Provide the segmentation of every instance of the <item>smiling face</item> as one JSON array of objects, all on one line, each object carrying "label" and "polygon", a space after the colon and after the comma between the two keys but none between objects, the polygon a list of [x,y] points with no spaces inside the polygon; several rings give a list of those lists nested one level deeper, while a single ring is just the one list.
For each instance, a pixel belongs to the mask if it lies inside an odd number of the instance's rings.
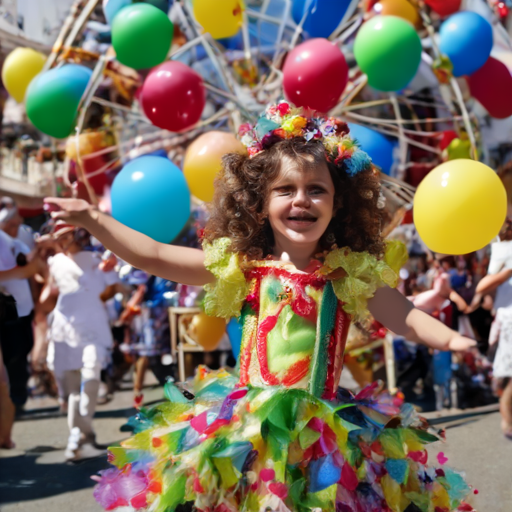
[{"label": "smiling face", "polygon": [[313,157],[303,156],[304,160],[308,160],[312,165],[301,165],[300,161],[283,156],[279,173],[276,179],[269,187],[268,214],[268,219],[274,234],[276,246],[283,248],[293,246],[308,248],[314,251],[318,249],[319,240],[325,232],[333,216],[335,188],[328,168],[325,162],[313,166]]}]

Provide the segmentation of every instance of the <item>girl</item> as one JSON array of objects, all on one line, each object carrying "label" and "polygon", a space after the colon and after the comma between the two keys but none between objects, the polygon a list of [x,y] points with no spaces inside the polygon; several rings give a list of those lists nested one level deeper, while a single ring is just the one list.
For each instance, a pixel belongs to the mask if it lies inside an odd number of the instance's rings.
[{"label": "girl", "polygon": [[438,438],[412,410],[396,398],[379,395],[375,384],[355,396],[338,387],[349,322],[365,322],[370,315],[400,335],[438,349],[463,350],[474,344],[417,309],[394,288],[406,254],[402,245],[384,242],[380,235],[379,180],[368,156],[349,138],[347,125],[333,119],[310,118],[285,102],[268,108],[255,127],[242,126],[241,133],[249,155],[229,154],[224,157],[202,250],[163,245],[129,229],[80,200],[48,199],[48,203],[61,209],[53,215],[86,228],[116,254],[134,266],[173,281],[206,287],[205,307],[208,314],[228,318],[242,315],[243,333],[238,379],[222,370],[214,372],[199,367],[191,392],[182,393],[170,384],[165,389],[169,402],[139,414],[132,438],[111,449],[111,460],[117,468],[104,471],[94,494],[108,511],[122,506],[169,512],[186,503],[201,511],[305,511],[314,509],[375,512],[405,510],[472,510],[462,501],[469,489],[457,471],[427,468],[425,444]]},{"label": "girl", "polygon": [[49,362],[54,372],[57,383],[61,405],[67,400],[68,425],[70,433],[65,454],[66,460],[70,461],[98,455],[103,452],[95,448],[95,435],[92,424],[98,396],[101,370],[109,363],[112,338],[107,312],[100,296],[113,284],[109,279],[109,274],[101,271],[99,267],[101,260],[95,253],[83,250],[89,238],[88,234],[62,222],[57,222],[54,228],[54,237],[62,251],[49,259],[50,286],[58,289],[58,297],[50,327]]}]

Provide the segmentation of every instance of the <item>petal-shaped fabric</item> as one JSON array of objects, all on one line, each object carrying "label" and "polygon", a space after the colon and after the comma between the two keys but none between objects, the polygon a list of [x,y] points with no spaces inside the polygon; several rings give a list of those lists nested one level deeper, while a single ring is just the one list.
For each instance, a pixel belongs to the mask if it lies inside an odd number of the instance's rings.
[{"label": "petal-shaped fabric", "polygon": [[205,255],[205,266],[216,278],[216,282],[205,286],[206,294],[204,301],[205,312],[209,315],[228,319],[232,317],[239,317],[243,303],[248,293],[249,288],[244,275],[240,267],[240,258],[238,254],[228,251],[231,244],[230,238],[222,238],[216,240],[211,244],[204,244],[203,248]]}]

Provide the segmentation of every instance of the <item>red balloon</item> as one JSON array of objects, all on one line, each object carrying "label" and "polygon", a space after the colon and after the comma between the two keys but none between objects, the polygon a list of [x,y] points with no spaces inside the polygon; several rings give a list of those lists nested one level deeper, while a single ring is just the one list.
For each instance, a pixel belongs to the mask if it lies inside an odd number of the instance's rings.
[{"label": "red balloon", "polygon": [[439,14],[440,16],[445,17],[455,13],[460,10],[462,0],[424,0],[426,4],[430,6],[432,10]]},{"label": "red balloon", "polygon": [[504,63],[490,56],[488,61],[478,70],[467,78],[471,94],[474,98],[478,100],[489,113],[492,118],[503,119],[512,115],[512,76],[509,70]]},{"label": "red balloon", "polygon": [[344,56],[339,47],[323,38],[315,38],[299,45],[290,52],[286,59],[283,69],[283,86],[286,97],[297,106],[310,108],[322,113],[327,112],[337,104],[348,82],[348,66]]},{"label": "red balloon", "polygon": [[141,94],[141,103],[145,114],[155,126],[174,132],[179,132],[191,127],[199,121],[205,105],[206,97],[204,85],[201,76],[183,63],[176,61],[167,61],[152,69],[143,83]]}]

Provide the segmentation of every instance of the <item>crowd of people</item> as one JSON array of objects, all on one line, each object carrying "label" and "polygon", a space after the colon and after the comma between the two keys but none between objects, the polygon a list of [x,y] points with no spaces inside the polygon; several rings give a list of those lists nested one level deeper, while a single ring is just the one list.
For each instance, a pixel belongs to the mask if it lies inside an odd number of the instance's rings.
[{"label": "crowd of people", "polygon": [[[58,399],[61,412],[67,414],[70,433],[65,454],[67,460],[91,457],[104,452],[96,444],[92,421],[97,403],[109,400],[123,376],[133,367],[134,408],[142,405],[145,372],[150,368],[161,384],[176,377],[174,364],[162,364],[162,355],[169,351],[169,328],[167,312],[170,297],[180,295],[176,284],[147,274],[124,263],[107,251],[83,229],[50,219],[35,234],[23,221],[13,200],[4,196],[0,201],[0,448],[14,447],[11,431],[15,415],[21,414],[30,394],[47,394]],[[458,406],[465,407],[481,405],[500,397],[503,433],[512,439],[512,227],[508,224],[499,243],[473,254],[455,257],[412,249],[408,263],[401,271],[400,291],[412,300],[416,307],[443,321],[446,325],[477,341],[477,349],[461,355],[440,352],[396,338],[395,345],[399,387],[407,400],[428,407]],[[456,399],[450,385],[457,384]]]},{"label": "crowd of people", "polygon": [[162,364],[162,355],[168,348],[167,293],[174,294],[175,285],[125,265],[94,241],[85,230],[50,220],[36,233],[24,225],[15,203],[6,197],[0,202],[0,255],[1,345],[0,446],[5,449],[14,447],[11,431],[15,414],[22,414],[29,395],[43,393],[57,398],[61,412],[67,414],[70,432],[65,455],[67,460],[90,457],[104,452],[96,447],[92,421],[98,400],[105,402],[110,399],[120,379],[134,366],[134,407],[142,405],[142,390],[146,371],[149,367],[162,385],[173,376],[173,368]]}]

